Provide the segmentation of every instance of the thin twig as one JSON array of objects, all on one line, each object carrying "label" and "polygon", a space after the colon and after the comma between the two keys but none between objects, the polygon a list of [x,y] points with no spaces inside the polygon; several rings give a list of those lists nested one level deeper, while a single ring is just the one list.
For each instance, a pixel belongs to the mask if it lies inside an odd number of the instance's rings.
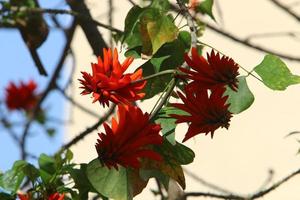
[{"label": "thin twig", "polygon": [[94,124],[88,128],[84,131],[79,134],[70,141],[64,145],[62,146],[60,151],[63,150],[70,148],[72,146],[81,140],[89,134],[95,130],[104,122],[112,115],[115,109],[116,105],[113,105],[108,111],[101,119]]},{"label": "thin twig", "polygon": [[272,3],[278,7],[291,16],[299,22],[300,22],[300,15],[299,15],[294,12],[287,6],[286,6],[278,1],[276,0],[270,0]]},{"label": "thin twig", "polygon": [[97,118],[100,118],[100,115],[91,110],[88,109],[84,106],[76,102],[72,97],[68,96],[64,90],[58,86],[56,87],[57,91],[59,91],[62,96],[63,96],[71,103],[75,106],[77,107],[88,114]]},{"label": "thin twig", "polygon": [[68,51],[70,47],[73,37],[75,31],[76,23],[74,20],[69,30],[69,32],[66,43],[59,61],[51,78],[47,86],[32,112],[32,114],[25,125],[24,130],[22,134],[20,142],[21,158],[25,160],[27,155],[26,154],[26,146],[27,136],[29,132],[30,126],[31,128],[32,123],[40,110],[40,108],[42,104],[52,90],[53,89],[54,89],[56,85],[56,81],[59,77],[59,75],[64,65],[64,62],[68,54]]},{"label": "thin twig", "polygon": [[225,195],[212,193],[198,192],[190,192],[186,193],[182,199],[185,200],[189,197],[200,197],[198,196],[207,197],[212,197],[222,199],[241,200],[252,200],[260,198],[264,196],[273,191],[286,182],[297,175],[300,174],[300,169],[298,169],[298,170],[292,173],[281,180],[277,182],[268,188],[257,192],[256,193],[244,196],[235,195],[229,194],[231,195]]}]

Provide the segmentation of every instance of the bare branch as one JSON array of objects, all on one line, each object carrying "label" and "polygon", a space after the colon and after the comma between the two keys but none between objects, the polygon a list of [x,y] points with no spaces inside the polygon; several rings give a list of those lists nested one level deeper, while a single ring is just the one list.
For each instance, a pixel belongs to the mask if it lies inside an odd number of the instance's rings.
[{"label": "bare branch", "polygon": [[285,12],[287,13],[299,22],[300,22],[300,15],[299,15],[294,12],[287,6],[286,6],[278,1],[276,0],[270,0],[272,3],[281,9]]},{"label": "bare branch", "polygon": [[115,109],[116,105],[113,105],[105,115],[98,121],[95,124],[88,128],[84,131],[79,134],[66,144],[62,146],[60,151],[63,150],[70,148],[72,146],[81,140],[95,130],[104,122],[112,115]]},{"label": "bare branch", "polygon": [[100,118],[100,115],[99,115],[93,111],[88,109],[84,106],[78,103],[72,98],[66,94],[64,90],[58,86],[56,88],[60,93],[63,96],[72,104],[80,109],[85,112],[92,116],[97,117],[95,118]]},{"label": "bare branch", "polygon": [[77,22],[73,22],[69,30],[69,32],[66,43],[59,61],[51,78],[47,86],[38,102],[33,110],[32,114],[25,125],[25,127],[21,137],[20,146],[21,154],[21,158],[25,160],[27,156],[26,151],[26,142],[28,133],[33,121],[38,113],[42,104],[51,91],[55,88],[56,84],[56,81],[59,77],[59,75],[64,65],[64,62],[68,54],[68,51],[70,47],[73,37],[75,31],[76,23]]}]

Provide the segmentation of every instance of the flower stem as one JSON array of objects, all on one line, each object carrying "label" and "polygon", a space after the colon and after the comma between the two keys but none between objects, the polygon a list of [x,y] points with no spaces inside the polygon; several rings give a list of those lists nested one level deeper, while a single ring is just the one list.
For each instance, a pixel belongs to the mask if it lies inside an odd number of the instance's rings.
[{"label": "flower stem", "polygon": [[150,75],[138,80],[136,80],[130,83],[133,84],[138,83],[143,81],[155,78],[161,76],[168,74],[173,74],[177,73],[177,70],[166,70]]}]

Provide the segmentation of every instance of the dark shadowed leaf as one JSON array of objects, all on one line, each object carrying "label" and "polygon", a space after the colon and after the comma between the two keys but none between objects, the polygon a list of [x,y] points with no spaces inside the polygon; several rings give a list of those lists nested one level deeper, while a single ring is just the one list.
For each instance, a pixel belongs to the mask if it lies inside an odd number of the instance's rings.
[{"label": "dark shadowed leaf", "polygon": [[254,101],[254,96],[248,87],[245,76],[242,76],[238,77],[239,82],[238,83],[238,90],[237,92],[233,91],[230,87],[226,87],[226,91],[224,94],[224,96],[228,96],[227,104],[228,103],[230,103],[229,110],[231,112],[235,114],[241,113],[242,112],[250,107]]},{"label": "dark shadowed leaf", "polygon": [[108,167],[102,166],[98,158],[96,158],[88,164],[86,172],[88,179],[94,188],[101,194],[107,197],[112,198],[118,200],[132,200],[134,196],[140,193],[147,184],[147,181],[142,180],[139,176],[138,170],[127,169],[119,166],[119,170],[111,169],[106,168]]}]

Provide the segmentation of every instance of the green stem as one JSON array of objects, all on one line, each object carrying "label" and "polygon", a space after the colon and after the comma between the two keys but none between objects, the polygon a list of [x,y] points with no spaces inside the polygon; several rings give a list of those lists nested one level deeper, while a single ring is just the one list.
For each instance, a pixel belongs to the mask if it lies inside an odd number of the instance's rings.
[{"label": "green stem", "polygon": [[131,82],[131,84],[139,83],[140,82],[151,79],[161,76],[168,74],[173,74],[177,73],[177,70],[166,70],[159,72],[145,77],[141,79]]},{"label": "green stem", "polygon": [[155,107],[154,108],[150,115],[150,119],[152,119],[160,110],[164,105],[168,99],[176,85],[178,80],[175,76],[170,82],[168,85],[168,87],[166,91],[164,96],[161,99],[161,101],[158,100],[159,104]]}]

